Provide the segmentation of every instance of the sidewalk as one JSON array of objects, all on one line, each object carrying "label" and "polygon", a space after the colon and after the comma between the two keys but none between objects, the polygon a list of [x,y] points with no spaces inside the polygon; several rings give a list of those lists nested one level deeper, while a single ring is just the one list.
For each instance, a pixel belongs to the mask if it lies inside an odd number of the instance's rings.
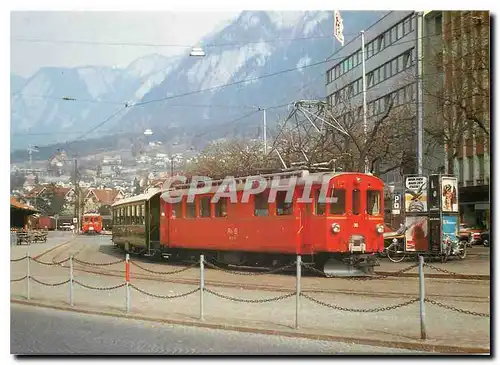
[{"label": "sidewalk", "polygon": [[[258,291],[230,288],[206,287],[219,294],[245,300],[256,300],[260,303],[245,303],[224,299],[204,291],[204,321],[199,321],[200,309],[200,291],[175,299],[160,299],[143,294],[131,288],[131,311],[126,315],[126,287],[110,290],[105,288],[125,283],[123,278],[99,276],[74,270],[75,279],[84,284],[101,288],[101,290],[91,290],[74,284],[74,309],[123,316],[136,316],[162,322],[230,329],[335,340],[384,346],[408,348],[442,352],[477,352],[482,349],[489,353],[490,341],[490,318],[474,316],[449,310],[425,303],[428,340],[420,340],[419,302],[391,310],[371,313],[342,311],[324,307],[312,302],[304,297],[300,297],[299,329],[294,329],[296,308],[296,298],[293,294],[286,299],[266,302],[264,300],[288,294],[283,292]],[[404,303],[414,298],[368,297],[359,295],[308,293],[313,298],[336,306],[359,309],[372,309]],[[31,302],[69,309],[69,285],[46,287],[31,281]],[[196,285],[165,283],[133,279],[131,284],[149,293],[160,296],[180,295],[198,289]],[[51,283],[63,282],[69,278],[69,269],[58,267],[42,267],[32,264],[32,276],[39,280]],[[465,310],[489,314],[490,303],[488,299],[473,302],[455,301],[451,298],[442,298],[439,302]],[[11,300],[25,300],[27,280],[11,283]],[[22,277],[24,272],[22,265],[18,268],[12,267],[13,277]],[[418,288],[415,284],[414,297],[418,299]]]}]

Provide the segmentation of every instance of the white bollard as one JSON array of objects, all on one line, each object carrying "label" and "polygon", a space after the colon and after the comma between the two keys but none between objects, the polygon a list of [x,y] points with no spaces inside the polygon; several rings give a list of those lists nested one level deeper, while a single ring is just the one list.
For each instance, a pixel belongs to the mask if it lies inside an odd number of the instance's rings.
[{"label": "white bollard", "polygon": [[204,292],[204,256],[202,253],[200,256],[200,320],[204,321],[204,300],[203,296]]},{"label": "white bollard", "polygon": [[69,259],[70,273],[70,283],[69,281],[70,286],[69,297],[70,301],[70,305],[73,306],[73,256],[71,255]]},{"label": "white bollard", "polygon": [[126,278],[125,276],[126,282],[126,312],[129,313],[130,309],[130,268],[129,255],[127,252],[126,257]]},{"label": "white bollard", "polygon": [[427,338],[426,334],[425,315],[425,309],[424,305],[425,301],[425,296],[424,273],[424,257],[420,255],[419,258],[419,276],[420,298],[420,313],[421,335],[421,339],[425,339]]},{"label": "white bollard", "polygon": [[31,259],[30,254],[28,249],[27,260],[27,298],[29,301],[30,297],[30,263]]},{"label": "white bollard", "polygon": [[295,324],[295,328],[298,329],[299,325],[299,319],[300,299],[300,295],[301,289],[300,285],[301,273],[301,256],[297,254],[296,267],[296,313]]}]

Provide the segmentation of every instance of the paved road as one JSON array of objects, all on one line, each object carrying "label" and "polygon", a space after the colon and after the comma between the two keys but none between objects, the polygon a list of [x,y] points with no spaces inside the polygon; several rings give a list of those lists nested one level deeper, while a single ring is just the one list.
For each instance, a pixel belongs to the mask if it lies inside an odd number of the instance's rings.
[{"label": "paved road", "polygon": [[408,350],[395,349],[324,341],[320,341],[207,329],[191,327],[177,326],[119,318],[83,314],[11,304],[11,353],[19,355],[36,354],[44,355],[53,354],[158,354],[173,355],[214,354],[349,354],[370,353],[409,354]]}]

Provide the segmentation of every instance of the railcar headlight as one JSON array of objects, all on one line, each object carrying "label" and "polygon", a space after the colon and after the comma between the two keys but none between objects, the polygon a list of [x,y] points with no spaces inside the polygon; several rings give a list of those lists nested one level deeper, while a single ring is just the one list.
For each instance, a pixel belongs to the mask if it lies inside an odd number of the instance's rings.
[{"label": "railcar headlight", "polygon": [[332,231],[335,233],[339,233],[341,229],[340,225],[337,223],[333,223],[331,227],[332,227]]},{"label": "railcar headlight", "polygon": [[380,234],[382,234],[384,231],[384,226],[382,224],[378,224],[376,227],[376,231]]}]

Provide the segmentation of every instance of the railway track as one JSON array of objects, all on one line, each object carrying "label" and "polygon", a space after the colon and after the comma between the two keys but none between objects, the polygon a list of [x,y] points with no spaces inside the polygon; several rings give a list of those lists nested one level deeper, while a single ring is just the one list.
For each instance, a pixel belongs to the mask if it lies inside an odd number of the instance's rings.
[{"label": "railway track", "polygon": [[[415,297],[417,291],[397,291],[387,290],[381,291],[374,286],[375,291],[367,290],[359,288],[354,289],[324,288],[317,288],[318,284],[308,284],[302,283],[302,291],[310,293],[358,295],[359,296],[389,298]],[[295,290],[295,285],[283,285],[256,283],[240,282],[233,280],[215,280],[205,278],[205,286],[224,288],[236,288],[240,289],[279,292]],[[199,285],[199,277],[193,278],[182,278],[154,273],[148,273],[131,263],[132,268],[132,281],[140,280],[176,284],[195,285]],[[125,265],[122,263],[111,266],[90,266],[74,262],[73,265],[74,270],[90,274],[121,278],[125,278],[125,270],[116,268],[117,265]],[[474,295],[465,295],[441,293],[442,294],[431,294],[427,293],[426,296],[430,298],[441,298],[446,297],[457,301],[478,302],[489,302],[491,298]],[[51,259],[52,263],[55,264],[69,258],[69,254],[63,259],[61,259],[62,255],[66,253],[72,248],[71,243],[75,244],[75,240],[73,240],[46,251],[36,257],[38,258],[60,249]],[[465,281],[463,277],[437,274],[437,278],[455,281],[460,278],[463,283],[472,283],[477,281],[472,279]],[[80,255],[89,247],[89,243],[82,240],[77,242],[80,246],[72,255],[76,258]],[[410,273],[403,273],[407,275],[401,275],[397,277],[412,278],[419,275],[408,275]],[[63,267],[68,267],[68,261],[58,264]],[[194,270],[199,270],[199,268],[193,268],[185,271],[192,274]],[[211,272],[219,271],[218,269],[205,268]],[[334,279],[328,278],[323,280],[341,280],[345,281],[347,279]],[[141,262],[140,266],[146,267],[148,270],[152,270],[143,263]],[[395,280],[395,276],[384,280]],[[187,266],[175,265],[176,266],[181,266],[178,271]],[[431,274],[426,274],[426,278],[431,277]],[[373,279],[371,282],[380,282]],[[414,284],[414,279],[410,281]]]}]

